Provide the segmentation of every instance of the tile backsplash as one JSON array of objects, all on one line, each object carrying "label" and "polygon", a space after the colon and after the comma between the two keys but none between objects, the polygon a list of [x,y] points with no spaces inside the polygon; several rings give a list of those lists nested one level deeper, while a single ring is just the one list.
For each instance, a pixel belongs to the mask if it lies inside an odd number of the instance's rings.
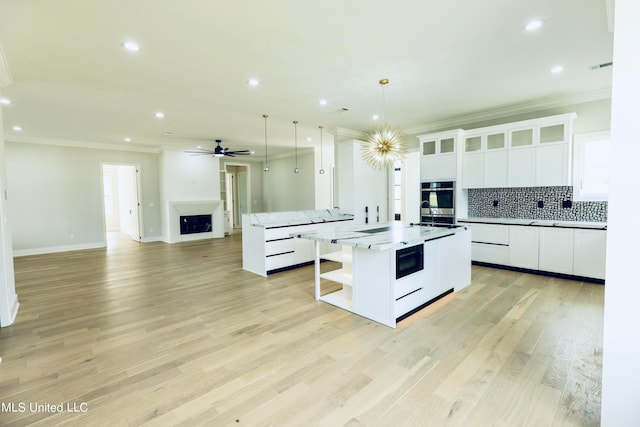
[{"label": "tile backsplash", "polygon": [[569,221],[590,221],[607,222],[607,202],[573,201],[573,186],[561,186],[559,187],[538,187],[504,188],[468,189],[468,201],[469,217],[508,218],[524,218]]}]

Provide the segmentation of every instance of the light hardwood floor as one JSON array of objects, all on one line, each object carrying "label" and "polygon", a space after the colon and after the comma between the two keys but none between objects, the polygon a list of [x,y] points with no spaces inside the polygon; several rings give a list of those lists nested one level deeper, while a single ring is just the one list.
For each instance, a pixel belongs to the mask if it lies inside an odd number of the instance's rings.
[{"label": "light hardwood floor", "polygon": [[[400,323],[395,330],[314,300],[313,266],[262,277],[241,269],[241,236],[179,244],[121,242],[114,248],[24,257],[15,259],[16,285],[21,305],[15,325],[0,330],[0,398],[5,412],[0,412],[0,425],[157,426],[530,426],[599,426],[604,286],[475,266],[471,286],[432,305]],[[30,404],[61,404],[81,412],[31,411]],[[17,412],[7,412],[11,402]]]}]

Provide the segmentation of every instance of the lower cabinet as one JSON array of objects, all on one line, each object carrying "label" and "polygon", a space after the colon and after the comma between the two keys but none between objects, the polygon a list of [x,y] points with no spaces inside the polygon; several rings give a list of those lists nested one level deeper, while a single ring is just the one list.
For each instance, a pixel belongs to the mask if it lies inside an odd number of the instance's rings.
[{"label": "lower cabinet", "polygon": [[509,256],[509,261],[508,265],[516,267],[537,270],[539,269],[539,229],[536,227],[520,226],[509,225],[509,244],[508,248]]},{"label": "lower cabinet", "polygon": [[502,225],[490,224],[474,224],[470,226],[472,233],[471,258],[475,261],[490,263],[494,264],[507,265],[509,261],[509,228]]},{"label": "lower cabinet", "polygon": [[606,231],[602,230],[581,230],[574,230],[573,247],[574,256],[573,261],[573,270],[576,275],[601,279],[605,279],[606,253]]},{"label": "lower cabinet", "polygon": [[546,227],[540,229],[539,250],[539,269],[543,271],[553,272],[565,274],[573,274],[573,246],[574,229],[565,228]]},{"label": "lower cabinet", "polygon": [[514,267],[605,280],[606,248],[606,229],[585,229],[556,226],[541,226],[486,224],[473,223],[468,226],[472,231],[472,261]]}]

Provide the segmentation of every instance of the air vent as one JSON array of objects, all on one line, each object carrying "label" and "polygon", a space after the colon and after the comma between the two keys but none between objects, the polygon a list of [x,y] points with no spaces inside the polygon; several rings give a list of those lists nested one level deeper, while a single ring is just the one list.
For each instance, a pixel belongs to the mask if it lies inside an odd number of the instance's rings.
[{"label": "air vent", "polygon": [[607,63],[596,64],[590,67],[591,70],[595,70],[603,68],[610,67],[613,65],[613,62],[605,62]]}]

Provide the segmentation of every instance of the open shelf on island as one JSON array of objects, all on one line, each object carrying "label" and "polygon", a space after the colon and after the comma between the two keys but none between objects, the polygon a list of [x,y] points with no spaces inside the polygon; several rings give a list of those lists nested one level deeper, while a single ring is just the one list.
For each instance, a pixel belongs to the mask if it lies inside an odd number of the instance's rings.
[{"label": "open shelf on island", "polygon": [[346,296],[345,289],[337,291],[327,294],[320,296],[320,300],[335,306],[339,308],[345,309],[351,311],[353,310],[352,303],[352,299]]},{"label": "open shelf on island", "polygon": [[341,269],[334,270],[320,274],[321,278],[329,280],[350,286],[352,283],[352,273],[350,269],[340,268]]}]

